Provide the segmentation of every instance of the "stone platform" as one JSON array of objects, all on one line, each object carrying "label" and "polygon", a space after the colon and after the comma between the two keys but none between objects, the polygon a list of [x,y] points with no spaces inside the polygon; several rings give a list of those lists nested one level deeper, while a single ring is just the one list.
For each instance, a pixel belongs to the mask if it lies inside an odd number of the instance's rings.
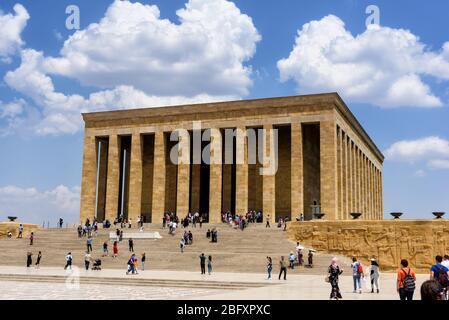
[{"label": "stone platform", "polygon": [[355,256],[364,264],[368,264],[371,257],[376,257],[382,270],[397,270],[401,259],[407,259],[412,267],[417,271],[427,273],[436,255],[449,254],[449,221],[444,219],[424,220],[396,220],[377,221],[369,220],[346,220],[338,221],[318,220],[299,222],[291,222],[288,226],[288,236],[290,240],[298,241],[302,244],[312,247],[320,252],[324,252],[351,257]]},{"label": "stone platform", "polygon": [[[19,228],[20,222],[15,222],[8,221],[6,222],[0,222],[0,238],[5,237],[7,237],[8,232],[12,233],[13,237],[17,237]],[[40,228],[40,226],[36,224],[32,224],[22,223],[22,224],[24,228],[23,234],[24,238],[28,233],[34,232]]]}]

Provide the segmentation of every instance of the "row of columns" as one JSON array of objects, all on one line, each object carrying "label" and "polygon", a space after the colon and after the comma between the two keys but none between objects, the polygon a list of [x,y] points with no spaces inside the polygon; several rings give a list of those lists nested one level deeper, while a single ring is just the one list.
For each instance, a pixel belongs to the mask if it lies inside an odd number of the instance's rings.
[{"label": "row of columns", "polygon": [[349,135],[339,127],[337,127],[337,173],[338,181],[337,186],[338,194],[337,219],[351,219],[350,213],[355,212],[363,213],[361,219],[372,220],[383,220],[382,178],[381,172],[377,167],[370,159],[357,145]]},{"label": "row of columns", "polygon": [[[350,212],[363,212],[363,219],[382,219],[383,214],[382,187],[382,176],[380,171],[363,153],[349,136],[337,126],[335,121],[320,121],[320,199],[321,211],[326,214],[325,219],[350,219]],[[291,123],[291,213],[295,216],[307,209],[304,203],[303,146],[302,123]],[[167,149],[164,132],[157,130],[154,134],[154,158],[152,194],[152,221],[158,224],[162,219],[165,209],[166,185],[166,159]],[[81,201],[81,220],[92,216],[95,210],[96,182],[96,137],[90,135],[85,137],[83,163],[83,171]],[[131,139],[128,217],[135,221],[141,214],[142,192],[142,163],[143,139],[141,133],[133,133]],[[113,133],[109,138],[105,218],[113,221],[118,213],[120,170],[120,137]],[[237,214],[248,212],[248,146],[245,126],[238,126],[236,132],[236,158],[241,160],[236,163],[236,179],[235,206]],[[177,185],[176,212],[182,216],[189,211],[190,181],[190,152],[183,154],[179,153],[178,157],[182,159],[177,167]],[[223,167],[212,160],[210,167],[209,222],[216,223],[221,222]],[[262,208],[265,218],[269,216],[271,221],[275,220],[275,199],[276,195],[275,174],[262,176],[263,194]],[[211,130],[211,140],[210,144],[211,158],[222,159],[223,145],[218,131]],[[263,154],[268,156],[272,151],[273,124],[264,124],[265,131]],[[190,138],[181,136],[181,140]]]}]

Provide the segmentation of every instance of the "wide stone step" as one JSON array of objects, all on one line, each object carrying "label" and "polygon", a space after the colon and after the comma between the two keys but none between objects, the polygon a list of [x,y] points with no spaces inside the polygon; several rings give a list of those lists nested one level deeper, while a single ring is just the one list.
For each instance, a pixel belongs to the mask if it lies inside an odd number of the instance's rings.
[{"label": "wide stone step", "polygon": [[[224,289],[241,290],[251,288],[256,288],[265,286],[278,285],[271,283],[239,282],[202,281],[192,280],[151,279],[147,279],[138,277],[135,275],[129,275],[128,278],[95,277],[83,276],[79,277],[80,284],[116,285],[143,286],[168,287],[200,288],[219,289]],[[72,279],[65,276],[53,275],[16,275],[0,274],[0,281],[13,281],[36,282],[64,283],[66,282],[71,283]]]}]

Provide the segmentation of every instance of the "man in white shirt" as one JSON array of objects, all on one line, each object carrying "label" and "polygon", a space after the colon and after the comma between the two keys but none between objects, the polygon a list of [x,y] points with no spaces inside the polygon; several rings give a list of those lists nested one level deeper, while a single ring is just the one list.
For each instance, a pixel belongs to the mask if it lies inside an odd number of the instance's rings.
[{"label": "man in white shirt", "polygon": [[444,255],[444,259],[441,264],[445,267],[449,269],[449,255]]}]

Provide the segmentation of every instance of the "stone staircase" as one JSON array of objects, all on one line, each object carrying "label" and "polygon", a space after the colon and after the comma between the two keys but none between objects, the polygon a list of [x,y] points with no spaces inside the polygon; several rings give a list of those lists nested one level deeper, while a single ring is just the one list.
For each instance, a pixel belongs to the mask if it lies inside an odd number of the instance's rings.
[{"label": "stone staircase", "polygon": [[[213,271],[224,272],[234,272],[265,273],[266,257],[271,256],[274,264],[273,277],[277,276],[280,255],[284,255],[286,259],[290,251],[294,251],[296,244],[286,238],[286,233],[277,227],[267,228],[261,224],[252,224],[243,231],[236,229],[224,224],[203,224],[202,229],[189,227],[193,234],[193,244],[186,246],[184,253],[180,253],[179,242],[185,228],[179,228],[174,236],[168,234],[168,230],[154,224],[146,224],[144,232],[159,232],[163,239],[151,240],[134,240],[134,250],[139,260],[144,251],[147,257],[145,268],[152,270],[199,271],[199,255],[203,252],[206,256],[211,255],[213,260]],[[84,256],[86,248],[86,238],[78,238],[76,227],[59,229],[40,229],[35,232],[34,246],[29,246],[29,239],[0,239],[0,265],[13,266],[26,266],[26,253],[31,250],[34,264],[38,251],[42,251],[41,266],[61,267],[65,266],[65,256],[70,250],[74,259],[73,264],[82,268],[84,267]],[[119,254],[118,258],[112,258],[112,240],[109,240],[109,232],[116,229],[100,229],[98,236],[93,238],[93,248],[92,259],[100,258],[102,262],[102,268],[126,270],[128,260],[131,254],[128,250],[128,242],[125,238],[119,245]],[[314,256],[314,268],[297,267],[293,270],[288,270],[288,274],[325,274],[333,256],[319,252]],[[212,243],[206,237],[207,228],[218,228],[218,243]],[[109,257],[101,257],[103,241],[109,241]],[[128,232],[138,232],[138,228],[124,230]],[[347,259],[342,258],[343,267],[347,267]],[[307,254],[305,250],[305,260]]]}]

